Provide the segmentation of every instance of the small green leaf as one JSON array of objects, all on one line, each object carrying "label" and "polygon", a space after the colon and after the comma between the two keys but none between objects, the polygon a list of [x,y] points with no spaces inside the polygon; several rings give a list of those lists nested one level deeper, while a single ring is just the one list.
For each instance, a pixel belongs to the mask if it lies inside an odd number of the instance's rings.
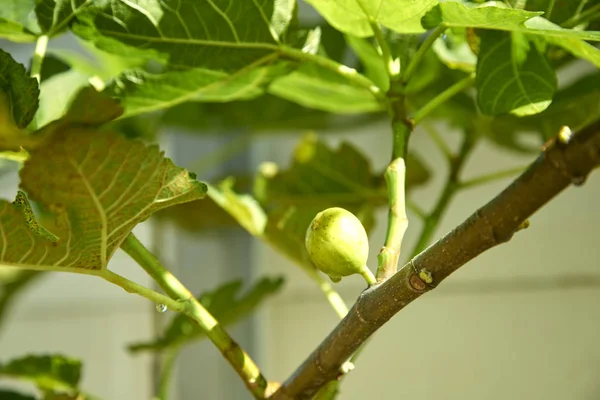
[{"label": "small green leaf", "polygon": [[[234,324],[251,314],[266,300],[274,295],[281,289],[284,282],[283,278],[263,278],[250,287],[245,293],[241,293],[243,281],[238,280],[227,283],[212,291],[200,295],[197,300],[224,326]],[[169,347],[182,345],[205,338],[205,334],[196,324],[183,314],[176,315],[161,337],[152,342],[134,344],[128,347],[133,352],[147,350],[160,351]]]},{"label": "small green leaf", "polygon": [[483,114],[494,115],[509,113],[519,116],[531,115],[541,112],[549,106],[556,90],[557,84],[555,73],[549,65],[534,43],[527,40],[524,35],[515,32],[509,33],[486,31],[481,34],[480,52],[477,67],[477,77],[476,82],[478,93],[478,104]]},{"label": "small green leaf", "polygon": [[436,4],[437,0],[422,0],[418,1],[410,0],[341,0],[334,1],[324,0],[307,0],[333,27],[349,35],[360,37],[368,37],[373,35],[371,23],[378,23],[399,33],[419,33],[424,31],[420,23],[420,19],[430,8]]},{"label": "small green leaf", "polygon": [[60,355],[32,355],[21,358],[12,360],[0,366],[0,376],[20,379],[33,382],[36,386],[45,391],[72,391],[77,389],[81,376],[82,363],[78,360]]},{"label": "small green leaf", "polygon": [[10,54],[0,50],[0,150],[19,150],[20,146],[27,145],[29,140],[22,130],[32,121],[38,106],[39,89],[36,79],[28,77],[24,66],[16,62],[10,55]]},{"label": "small green leaf", "polygon": [[363,113],[380,111],[385,109],[366,88],[357,86],[349,80],[329,70],[314,64],[303,64],[291,73],[274,81],[269,87],[269,93],[297,103],[303,106],[325,111],[339,113]]},{"label": "small green leaf", "polygon": [[36,40],[36,32],[39,28],[34,18],[31,17],[31,12],[35,4],[35,0],[3,0],[0,9],[0,36],[9,40],[17,42],[31,42]]}]

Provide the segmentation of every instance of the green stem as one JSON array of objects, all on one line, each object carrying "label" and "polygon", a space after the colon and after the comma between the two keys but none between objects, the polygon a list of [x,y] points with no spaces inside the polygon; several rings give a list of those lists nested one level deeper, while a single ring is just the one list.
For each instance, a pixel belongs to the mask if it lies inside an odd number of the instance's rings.
[{"label": "green stem", "polygon": [[40,35],[37,39],[34,53],[31,66],[30,76],[36,79],[40,84],[41,76],[41,70],[43,61],[45,57],[47,47],[49,39],[48,35]]},{"label": "green stem", "polygon": [[459,181],[459,176],[468,156],[475,145],[474,136],[470,132],[465,132],[462,144],[458,155],[454,157],[451,163],[449,175],[441,194],[437,201],[435,206],[431,213],[427,215],[424,221],[423,227],[411,254],[411,259],[424,250],[429,243],[439,224],[443,215],[456,192],[460,188]]},{"label": "green stem", "polygon": [[429,113],[442,104],[471,85],[475,82],[475,73],[471,73],[471,74],[456,83],[440,93],[426,104],[414,114],[414,123],[417,124],[423,120]]},{"label": "green stem", "polygon": [[600,12],[600,3],[591,7],[585,11],[579,14],[577,13],[572,17],[568,19],[561,24],[563,28],[572,28],[585,21],[589,19],[593,19],[596,15],[596,14]]},{"label": "green stem", "polygon": [[158,391],[157,395],[159,400],[167,400],[169,396],[169,392],[171,379],[175,364],[180,350],[178,346],[172,348],[168,348],[165,352],[161,370],[161,373]]},{"label": "green stem", "polygon": [[131,232],[120,247],[141,265],[168,295],[184,305],[184,313],[199,325],[207,336],[220,351],[243,381],[255,398],[262,399],[266,397],[268,383],[252,359],[231,337],[218,322],[200,303],[187,288],[154,257]]},{"label": "green stem", "polygon": [[339,294],[332,286],[313,266],[308,266],[303,268],[312,280],[317,284],[320,289],[325,295],[327,300],[330,304],[340,319],[343,319],[349,311],[347,306]]},{"label": "green stem", "polygon": [[517,167],[505,170],[492,173],[484,175],[478,177],[463,181],[459,183],[460,189],[464,189],[492,182],[498,180],[508,178],[523,172],[527,167]]},{"label": "green stem", "polygon": [[291,59],[302,62],[310,62],[329,70],[347,79],[357,85],[366,89],[371,92],[375,98],[383,102],[385,101],[384,93],[369,79],[361,74],[356,70],[334,61],[330,59],[285,46],[281,46],[279,49],[280,54]]},{"label": "green stem", "polygon": [[389,46],[381,30],[380,26],[377,22],[371,21],[370,24],[377,42],[381,51],[381,55],[388,75],[391,81],[399,80],[400,68],[400,63],[394,62]]},{"label": "green stem", "polygon": [[136,283],[128,279],[109,270],[102,270],[97,275],[107,281],[119,286],[129,293],[137,294],[150,300],[157,304],[164,304],[170,310],[178,312],[184,312],[185,306],[183,303],[179,302]]},{"label": "green stem", "polygon": [[426,53],[438,37],[442,35],[447,28],[446,26],[440,25],[426,38],[410,61],[407,67],[404,71],[402,78],[404,82],[408,82],[417,69],[420,64]]},{"label": "green stem", "polygon": [[384,176],[388,187],[389,202],[388,223],[385,243],[378,256],[377,282],[382,282],[391,276],[396,272],[399,257],[401,250],[401,246],[404,234],[408,226],[408,219],[406,215],[405,186],[405,164],[403,158],[397,158],[391,162],[386,171]]}]

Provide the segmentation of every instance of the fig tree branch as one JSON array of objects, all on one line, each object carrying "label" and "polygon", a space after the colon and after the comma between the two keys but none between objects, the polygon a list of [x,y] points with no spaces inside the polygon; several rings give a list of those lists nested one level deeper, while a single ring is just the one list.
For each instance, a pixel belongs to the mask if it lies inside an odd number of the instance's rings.
[{"label": "fig tree branch", "polygon": [[347,315],[271,398],[275,400],[288,399],[309,399],[322,386],[337,378],[340,366],[376,331],[391,318],[416,298],[433,289],[447,277],[466,263],[492,247],[509,241],[527,219],[572,183],[577,185],[581,184],[592,170],[600,165],[600,120],[565,140],[554,138],[545,144],[540,155],[523,174],[487,204],[480,208],[464,222],[410,261],[388,280],[363,292]]},{"label": "fig tree branch", "polygon": [[243,381],[255,399],[264,399],[267,395],[268,383],[252,359],[224,329],[221,325],[181,282],[164,267],[156,258],[131,232],[120,247],[128,254],[147,272],[172,299],[184,305],[183,312],[197,324],[223,355]]}]

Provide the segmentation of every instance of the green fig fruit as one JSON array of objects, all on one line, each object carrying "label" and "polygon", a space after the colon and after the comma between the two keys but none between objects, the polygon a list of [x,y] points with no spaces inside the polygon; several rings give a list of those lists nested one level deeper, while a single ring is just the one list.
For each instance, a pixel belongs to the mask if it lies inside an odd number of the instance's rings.
[{"label": "green fig fruit", "polygon": [[311,261],[320,270],[329,276],[333,282],[339,282],[342,277],[354,274],[360,274],[365,278],[369,285],[375,284],[375,278],[366,265],[369,249],[368,236],[360,220],[350,212],[342,208],[334,207],[325,210],[317,214],[307,229],[305,240],[305,245]]}]

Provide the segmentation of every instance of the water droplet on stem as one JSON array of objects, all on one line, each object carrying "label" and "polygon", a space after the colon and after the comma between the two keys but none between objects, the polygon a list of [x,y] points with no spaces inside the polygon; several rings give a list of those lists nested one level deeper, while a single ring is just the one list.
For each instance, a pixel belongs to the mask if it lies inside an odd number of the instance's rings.
[{"label": "water droplet on stem", "polygon": [[167,307],[165,304],[157,304],[156,307],[157,311],[161,313],[162,313],[166,312],[168,308]]}]

